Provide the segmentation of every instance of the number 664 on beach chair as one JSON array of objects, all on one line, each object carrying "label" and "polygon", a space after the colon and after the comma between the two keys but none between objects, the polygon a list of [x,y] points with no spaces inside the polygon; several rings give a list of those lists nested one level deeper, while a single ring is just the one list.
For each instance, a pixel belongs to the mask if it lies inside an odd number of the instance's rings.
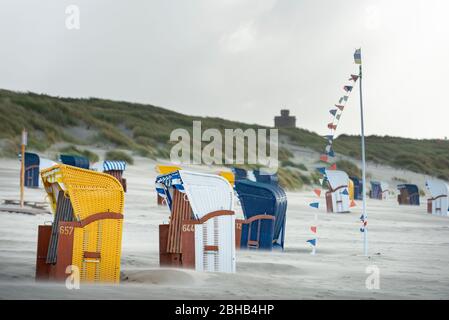
[{"label": "number 664 on beach chair", "polygon": [[65,165],[56,165],[41,172],[42,180],[54,213],[54,220],[52,225],[39,225],[36,270],[36,280],[65,280],[70,272],[76,269],[79,271],[79,281],[84,282],[107,282],[118,283],[120,279],[120,262],[123,219],[124,193],[121,183],[111,175]]}]

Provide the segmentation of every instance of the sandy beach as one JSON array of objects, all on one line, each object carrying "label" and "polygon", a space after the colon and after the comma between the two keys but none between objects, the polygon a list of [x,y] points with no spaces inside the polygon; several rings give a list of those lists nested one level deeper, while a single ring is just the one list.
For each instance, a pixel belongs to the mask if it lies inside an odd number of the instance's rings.
[{"label": "sandy beach", "polygon": [[[64,284],[36,283],[34,279],[38,224],[51,223],[51,215],[27,215],[12,213],[0,213],[0,299],[7,299],[449,299],[449,218],[433,216],[426,213],[425,197],[421,197],[421,207],[398,206],[394,194],[386,201],[368,200],[369,226],[369,257],[363,256],[363,245],[360,229],[361,202],[348,214],[329,214],[325,212],[324,199],[319,200],[322,205],[319,212],[317,255],[313,256],[306,240],[310,238],[309,228],[314,218],[314,211],[307,205],[315,199],[310,189],[300,192],[288,192],[288,203],[285,251],[263,252],[237,251],[237,270],[236,274],[200,273],[191,270],[159,268],[158,251],[158,224],[168,221],[168,208],[156,206],[154,161],[143,158],[135,158],[135,164],[128,167],[125,176],[129,182],[126,197],[121,264],[122,280],[120,285],[81,285],[80,290],[67,290]],[[18,199],[19,181],[19,161],[0,159],[0,199]],[[422,184],[425,176],[395,170],[387,167],[367,167],[378,178],[400,176]],[[370,290],[366,288],[365,281],[369,275],[365,269],[374,265],[380,270],[380,290]],[[26,189],[26,200],[45,201],[44,189]]]}]

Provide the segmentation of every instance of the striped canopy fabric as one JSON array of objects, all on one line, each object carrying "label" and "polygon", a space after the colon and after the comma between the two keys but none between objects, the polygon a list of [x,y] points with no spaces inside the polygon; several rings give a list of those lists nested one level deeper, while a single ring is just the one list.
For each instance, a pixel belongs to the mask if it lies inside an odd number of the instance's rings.
[{"label": "striped canopy fabric", "polygon": [[62,155],[61,153],[59,160],[64,164],[77,167],[84,169],[89,169],[90,164],[88,159],[84,157],[71,155]]},{"label": "striped canopy fabric", "polygon": [[104,172],[109,171],[125,171],[126,167],[126,162],[124,161],[117,161],[105,160],[103,163],[103,170]]},{"label": "striped canopy fabric", "polygon": [[229,210],[233,211],[233,189],[229,182],[221,176],[216,175],[192,172],[181,170],[165,175],[161,175],[156,178],[156,189],[159,195],[165,199],[171,211],[173,199],[172,201],[173,189],[183,193],[188,200],[195,216],[200,219],[207,214],[215,211],[224,210]]},{"label": "striped canopy fabric", "polygon": [[158,194],[166,200],[170,210],[172,206],[172,198],[169,189],[172,187],[183,193],[185,193],[184,187],[181,178],[179,171],[176,171],[165,175],[161,175],[156,178],[156,190]]}]

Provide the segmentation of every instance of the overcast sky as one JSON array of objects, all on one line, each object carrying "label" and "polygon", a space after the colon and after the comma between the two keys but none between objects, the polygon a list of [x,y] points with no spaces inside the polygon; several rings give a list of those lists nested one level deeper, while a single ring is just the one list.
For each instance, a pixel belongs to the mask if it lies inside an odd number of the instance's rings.
[{"label": "overcast sky", "polygon": [[[384,134],[424,138],[443,138],[449,135],[449,17],[449,1],[445,0],[238,0],[192,0],[128,1],[2,0],[0,10],[0,88],[74,97],[98,97],[153,104],[191,115],[214,116],[272,126],[274,116],[283,108],[289,108],[297,118],[298,126],[326,134],[326,125],[330,119],[329,110],[338,100],[350,74],[357,70],[352,57],[355,48],[362,47],[364,66],[364,93],[366,113],[366,130],[368,134]],[[358,89],[344,111],[338,133],[359,133]],[[80,8],[80,30],[66,29],[66,7],[73,4]]]}]

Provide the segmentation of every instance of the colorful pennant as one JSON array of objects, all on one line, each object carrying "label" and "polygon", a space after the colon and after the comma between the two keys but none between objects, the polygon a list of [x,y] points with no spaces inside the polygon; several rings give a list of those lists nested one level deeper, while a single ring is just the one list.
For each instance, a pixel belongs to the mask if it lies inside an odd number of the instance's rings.
[{"label": "colorful pennant", "polygon": [[361,53],[361,49],[357,49],[354,54],[354,60],[356,64],[361,65],[362,63]]},{"label": "colorful pennant", "polygon": [[324,154],[320,156],[320,161],[325,162],[327,163],[329,159],[328,160],[328,155]]},{"label": "colorful pennant", "polygon": [[319,203],[317,202],[313,203],[310,203],[309,206],[316,209],[319,209]]},{"label": "colorful pennant", "polygon": [[362,223],[362,228],[361,226],[360,230],[362,233],[366,231],[365,230],[367,226],[367,221],[364,215],[362,213],[362,217],[361,215],[360,219]]},{"label": "colorful pennant", "polygon": [[[332,121],[327,124],[327,127],[332,133],[324,137],[327,141],[324,154],[320,154],[320,161],[327,163],[329,163],[331,157],[335,157],[335,153],[333,149],[334,134],[339,124],[343,112],[354,88],[354,85],[345,85],[343,88],[346,93],[339,100],[338,104],[334,104],[336,109],[330,109],[329,112],[333,117]],[[321,198],[322,190],[327,187],[326,168],[317,168],[318,171],[322,176],[319,182],[322,189],[313,189],[314,193]],[[313,246],[312,254],[316,254],[316,247],[317,239],[316,235],[315,238],[307,241],[309,243]],[[355,83],[359,80],[360,76],[352,73],[348,81]],[[319,202],[315,202],[308,205],[313,208],[319,209]],[[337,170],[337,165],[333,162],[327,170]],[[312,232],[317,234],[316,223],[310,227]],[[360,49],[354,56],[355,59],[361,59]],[[342,191],[345,196],[349,194],[347,187]],[[351,202],[351,207],[356,205],[354,201]],[[315,221],[317,221],[317,214],[315,214]],[[364,227],[362,228],[364,233]]]}]

